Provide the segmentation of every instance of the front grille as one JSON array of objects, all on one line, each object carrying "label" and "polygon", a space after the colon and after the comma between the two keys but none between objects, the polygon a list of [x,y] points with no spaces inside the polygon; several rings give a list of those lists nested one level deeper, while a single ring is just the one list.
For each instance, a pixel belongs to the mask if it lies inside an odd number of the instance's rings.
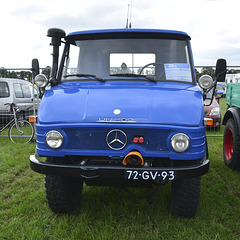
[{"label": "front grille", "polygon": [[[111,150],[107,144],[106,139],[107,134],[114,129],[110,128],[103,128],[105,129],[97,128],[93,128],[89,129],[85,128],[76,128],[72,129],[70,128],[64,129],[64,130],[68,137],[68,141],[66,149],[75,149],[98,150]],[[169,130],[144,129],[137,129],[119,129],[126,134],[127,138],[127,143],[126,147],[132,143],[134,136],[144,136],[144,143],[136,143],[139,144],[148,151],[169,151],[166,144],[166,140],[171,131]]]}]

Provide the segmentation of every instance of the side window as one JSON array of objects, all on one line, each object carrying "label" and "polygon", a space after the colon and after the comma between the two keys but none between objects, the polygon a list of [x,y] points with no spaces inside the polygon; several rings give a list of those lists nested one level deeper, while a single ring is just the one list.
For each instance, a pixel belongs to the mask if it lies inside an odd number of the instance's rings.
[{"label": "side window", "polygon": [[22,89],[24,98],[31,98],[31,94],[30,90],[29,85],[25,84],[23,86],[22,84]]},{"label": "side window", "polygon": [[0,98],[6,98],[10,96],[10,93],[8,85],[6,82],[0,82]]},{"label": "side window", "polygon": [[30,90],[29,85],[25,84],[14,84],[13,87],[14,85],[14,90],[16,98],[31,98],[31,94]]},{"label": "side window", "polygon": [[23,98],[23,93],[21,87],[21,85],[19,84],[15,84],[17,83],[13,84],[15,94],[16,98]]}]

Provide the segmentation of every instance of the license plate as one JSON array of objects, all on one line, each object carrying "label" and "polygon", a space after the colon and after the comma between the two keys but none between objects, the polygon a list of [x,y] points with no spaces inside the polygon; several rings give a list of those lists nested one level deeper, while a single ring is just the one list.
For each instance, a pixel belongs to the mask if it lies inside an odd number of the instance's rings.
[{"label": "license plate", "polygon": [[125,178],[127,179],[142,180],[174,180],[175,178],[176,172],[172,170],[161,171],[157,170],[126,170],[125,174]]}]

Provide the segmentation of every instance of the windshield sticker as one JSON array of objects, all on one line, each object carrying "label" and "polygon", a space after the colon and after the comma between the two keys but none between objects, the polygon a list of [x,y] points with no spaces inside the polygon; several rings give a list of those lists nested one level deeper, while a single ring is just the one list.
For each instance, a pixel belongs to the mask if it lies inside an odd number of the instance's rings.
[{"label": "windshield sticker", "polygon": [[192,81],[191,76],[190,64],[164,64],[165,68],[166,78],[168,80],[185,81],[190,82]]}]

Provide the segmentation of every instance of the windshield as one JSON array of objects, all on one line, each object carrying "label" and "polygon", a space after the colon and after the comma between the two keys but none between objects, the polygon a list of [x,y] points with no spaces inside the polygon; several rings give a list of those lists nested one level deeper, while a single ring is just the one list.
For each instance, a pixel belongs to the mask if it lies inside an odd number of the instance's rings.
[{"label": "windshield", "polygon": [[192,69],[190,61],[189,52],[187,41],[183,40],[161,39],[103,39],[101,40],[88,40],[76,41],[74,45],[70,45],[69,49],[66,56],[63,73],[63,80],[65,81],[84,78],[93,79],[96,77],[99,79],[110,80],[118,79],[125,80],[129,80],[126,78],[144,79],[160,81],[171,81],[192,82]]}]

